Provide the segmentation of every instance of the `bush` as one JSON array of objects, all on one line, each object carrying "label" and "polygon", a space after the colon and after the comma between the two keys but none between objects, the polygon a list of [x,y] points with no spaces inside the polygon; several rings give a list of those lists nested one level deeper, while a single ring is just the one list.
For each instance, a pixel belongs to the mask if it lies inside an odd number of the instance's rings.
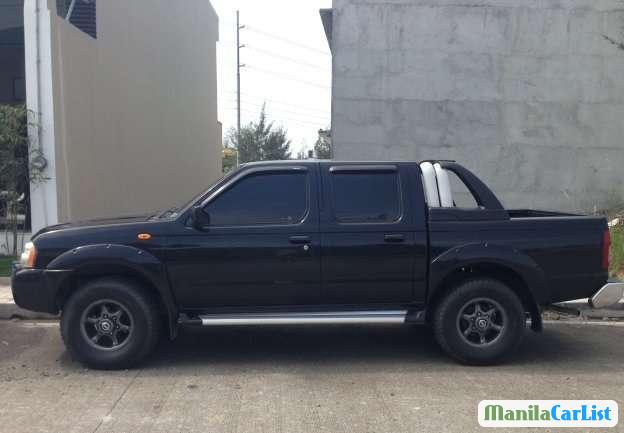
[{"label": "bush", "polygon": [[619,225],[611,228],[611,240],[612,240],[610,256],[610,275],[614,277],[624,278],[624,225]]},{"label": "bush", "polygon": [[[29,113],[25,106],[0,105],[0,228],[6,229],[6,245],[12,245],[12,250],[8,253],[16,255],[18,251],[18,232],[28,225],[30,183],[40,183],[46,180],[43,171],[47,163],[41,154],[40,149],[34,149],[30,146],[28,136],[28,121]],[[36,127],[35,123],[29,124]]]}]

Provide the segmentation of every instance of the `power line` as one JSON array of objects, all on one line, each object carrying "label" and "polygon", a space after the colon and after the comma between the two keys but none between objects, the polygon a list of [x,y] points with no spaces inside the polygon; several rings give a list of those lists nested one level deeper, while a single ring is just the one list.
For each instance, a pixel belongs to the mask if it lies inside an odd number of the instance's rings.
[{"label": "power line", "polygon": [[315,47],[309,46],[293,40],[289,39],[279,35],[268,32],[262,30],[252,26],[247,27],[248,30],[261,35],[278,40],[288,44],[324,55],[328,56],[332,55],[330,53],[319,49]]},{"label": "power line", "polygon": [[228,26],[235,27],[236,25],[237,24],[233,21],[227,20],[228,19],[219,18],[219,27],[220,29],[223,28],[223,24],[230,25]]},{"label": "power line", "polygon": [[[276,108],[275,111],[278,112],[282,112],[300,116],[307,118],[313,118],[322,119],[326,121],[329,120],[329,114],[328,114],[324,116],[306,113],[288,110],[281,108]],[[250,105],[261,108],[264,104],[260,104],[243,100],[241,103]]]},{"label": "power line", "polygon": [[252,45],[247,45],[247,48],[269,56],[278,59],[307,66],[311,68],[317,69],[322,71],[331,72],[331,68],[325,68],[315,64],[291,57],[282,55],[271,51],[262,49],[263,48],[258,48]]},{"label": "power line", "polygon": [[[240,93],[245,97],[242,102],[247,103],[261,107],[264,103],[276,108],[275,109],[288,112],[289,111],[299,114],[325,118],[330,114],[330,110],[315,110],[293,104],[288,104],[277,102],[271,99],[254,96],[248,96],[244,93]],[[221,102],[233,102],[229,99],[222,99]],[[245,99],[249,99],[250,98],[254,101],[245,101]],[[284,107],[279,106],[284,104]]]},{"label": "power line", "polygon": [[[250,25],[246,25],[245,29],[263,36],[278,40],[284,43],[296,46],[300,48],[315,52],[319,54],[327,56],[331,56],[331,53],[309,45],[307,45],[295,40],[287,38],[278,34],[272,33],[258,28]],[[236,24],[232,21],[220,19],[219,23],[234,27]]]},{"label": "power line", "polygon": [[[308,126],[312,126],[321,128],[327,126],[329,120],[326,122],[319,121],[317,122],[301,120],[286,116],[280,116],[274,120],[277,121],[286,120],[290,122],[297,123]],[[241,111],[253,115],[257,116],[260,112],[251,109],[241,108]],[[236,107],[229,106],[223,107],[223,109],[228,110],[236,110]]]},{"label": "power line", "polygon": [[[307,121],[311,122],[319,122],[325,124],[331,123],[331,120],[329,116],[325,117],[313,116],[303,113],[294,112],[275,109],[269,111],[270,117],[274,118],[277,117],[282,117],[289,118],[295,120]],[[243,102],[242,108],[249,111],[260,112],[261,107],[263,106],[255,104],[247,103]],[[232,105],[226,104],[219,104],[226,109]],[[250,107],[254,107],[253,109]]]},{"label": "power line", "polygon": [[287,106],[313,112],[323,113],[327,113],[327,110],[320,109],[318,108],[314,108],[293,104],[279,100],[268,98],[261,98],[261,97],[243,93],[244,96],[254,98],[259,100],[262,99],[276,104],[281,105]]},{"label": "power line", "polygon": [[[272,121],[279,123],[289,122],[298,123],[303,125],[316,127],[323,128],[330,124],[330,120],[324,121],[308,121],[287,116],[283,116],[275,116]],[[258,116],[259,112],[251,109],[246,108],[242,108],[241,111],[249,114],[253,116]],[[225,107],[226,110],[234,110],[236,107]]]},{"label": "power line", "polygon": [[[306,111],[315,112],[325,114],[329,111],[328,110],[319,108],[315,108],[301,105],[294,104],[282,100],[278,100],[263,96],[253,95],[245,92],[241,92],[241,95],[247,98],[255,99],[259,101],[263,101],[270,102],[275,104],[282,105],[298,109]],[[236,92],[231,91],[227,91],[224,93],[236,94]]]},{"label": "power line", "polygon": [[330,87],[313,82],[292,77],[292,76],[275,71],[257,67],[252,65],[245,65],[249,68],[266,74],[278,76],[289,80],[298,82],[304,84],[322,89],[329,91]]}]

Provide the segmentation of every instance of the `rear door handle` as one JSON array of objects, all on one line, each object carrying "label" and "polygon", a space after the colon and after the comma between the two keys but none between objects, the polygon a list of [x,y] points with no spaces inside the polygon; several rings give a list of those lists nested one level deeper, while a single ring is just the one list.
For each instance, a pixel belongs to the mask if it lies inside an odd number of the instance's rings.
[{"label": "rear door handle", "polygon": [[311,240],[309,236],[291,236],[289,239],[290,243],[297,244],[307,244],[311,243]]},{"label": "rear door handle", "polygon": [[386,234],[384,237],[384,241],[390,243],[396,243],[403,242],[406,240],[405,239],[404,235],[400,234]]}]

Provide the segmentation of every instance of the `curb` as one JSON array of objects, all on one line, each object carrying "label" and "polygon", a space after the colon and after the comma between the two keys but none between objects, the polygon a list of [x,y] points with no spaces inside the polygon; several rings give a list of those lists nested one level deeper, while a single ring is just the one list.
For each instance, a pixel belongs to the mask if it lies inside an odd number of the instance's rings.
[{"label": "curb", "polygon": [[11,278],[9,277],[0,277],[0,286],[10,286],[11,282],[10,284]]},{"label": "curb", "polygon": [[35,312],[22,309],[15,304],[11,302],[12,303],[0,303],[0,320],[10,320],[14,319],[31,320],[53,320],[58,318],[58,315],[54,315],[45,313]]},{"label": "curb", "polygon": [[577,317],[581,320],[624,320],[624,303],[621,301],[616,305],[609,307],[611,308],[595,309],[590,307],[586,300],[576,300],[554,304],[552,305],[559,308],[548,309],[548,311],[562,317],[571,315]]}]

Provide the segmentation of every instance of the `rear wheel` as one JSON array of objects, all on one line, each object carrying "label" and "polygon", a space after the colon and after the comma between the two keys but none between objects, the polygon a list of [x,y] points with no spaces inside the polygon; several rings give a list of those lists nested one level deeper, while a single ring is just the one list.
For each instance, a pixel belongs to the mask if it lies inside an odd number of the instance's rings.
[{"label": "rear wheel", "polygon": [[90,367],[102,369],[111,369],[128,368],[134,366],[152,351],[158,341],[160,332],[160,323],[157,307],[150,294],[141,287],[131,282],[116,278],[103,278],[88,282],[74,293],[64,306],[61,317],[61,333],[67,349],[74,358]]},{"label": "rear wheel", "polygon": [[493,364],[501,361],[515,351],[521,342],[526,324],[524,309],[520,300],[511,288],[499,281],[485,278],[463,282],[449,292],[438,304],[433,317],[433,329],[438,343],[450,355],[462,362],[470,364]]}]

